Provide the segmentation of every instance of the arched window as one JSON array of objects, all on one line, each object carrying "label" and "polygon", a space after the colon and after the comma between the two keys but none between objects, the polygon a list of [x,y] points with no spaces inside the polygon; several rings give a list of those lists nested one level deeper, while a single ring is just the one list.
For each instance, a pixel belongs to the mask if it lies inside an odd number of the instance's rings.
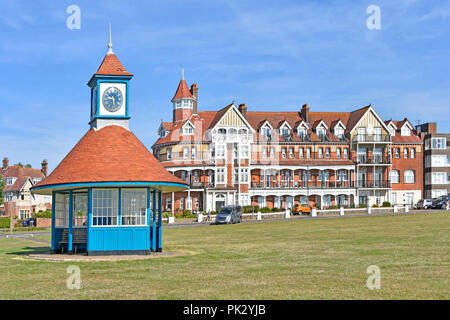
[{"label": "arched window", "polygon": [[228,130],[228,134],[231,139],[235,139],[237,135],[237,130],[233,128],[232,128]]},{"label": "arched window", "polygon": [[415,175],[413,170],[406,170],[404,173],[404,183],[414,183],[415,181]]},{"label": "arched window", "polygon": [[399,171],[397,170],[392,170],[390,173],[390,179],[391,183],[399,183]]}]

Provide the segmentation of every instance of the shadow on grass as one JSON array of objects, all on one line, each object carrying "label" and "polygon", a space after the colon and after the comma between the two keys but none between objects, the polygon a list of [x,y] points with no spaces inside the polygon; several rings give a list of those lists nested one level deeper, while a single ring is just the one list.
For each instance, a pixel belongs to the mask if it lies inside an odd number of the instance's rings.
[{"label": "shadow on grass", "polygon": [[14,252],[10,252],[6,253],[7,255],[26,256],[32,254],[50,254],[51,252],[51,250],[49,246],[44,246],[46,247],[25,247],[19,251]]}]

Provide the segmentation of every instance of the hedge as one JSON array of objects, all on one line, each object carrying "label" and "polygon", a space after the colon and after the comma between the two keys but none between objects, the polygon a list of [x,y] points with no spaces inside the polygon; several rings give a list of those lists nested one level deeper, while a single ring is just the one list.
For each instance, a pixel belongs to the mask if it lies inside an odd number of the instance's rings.
[{"label": "hedge", "polygon": [[10,227],[10,217],[1,217],[0,220],[0,229],[9,229]]}]

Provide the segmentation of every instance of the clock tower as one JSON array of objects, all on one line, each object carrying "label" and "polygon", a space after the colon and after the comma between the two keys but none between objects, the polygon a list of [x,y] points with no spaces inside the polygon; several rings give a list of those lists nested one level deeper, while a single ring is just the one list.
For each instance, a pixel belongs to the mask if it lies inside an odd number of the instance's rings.
[{"label": "clock tower", "polygon": [[88,85],[91,89],[91,104],[90,123],[91,127],[97,130],[112,124],[121,126],[129,129],[129,88],[129,82],[133,75],[126,70],[112,50],[111,35],[111,29],[108,47],[108,51],[96,73],[89,80]]}]

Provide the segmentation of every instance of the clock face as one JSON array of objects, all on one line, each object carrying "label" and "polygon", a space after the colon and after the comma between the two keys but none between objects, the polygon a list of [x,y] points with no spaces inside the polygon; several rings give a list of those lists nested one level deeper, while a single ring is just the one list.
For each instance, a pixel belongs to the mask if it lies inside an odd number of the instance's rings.
[{"label": "clock face", "polygon": [[115,87],[110,87],[104,91],[102,98],[102,102],[105,108],[110,112],[115,112],[120,109],[123,103],[123,96],[121,90]]}]

